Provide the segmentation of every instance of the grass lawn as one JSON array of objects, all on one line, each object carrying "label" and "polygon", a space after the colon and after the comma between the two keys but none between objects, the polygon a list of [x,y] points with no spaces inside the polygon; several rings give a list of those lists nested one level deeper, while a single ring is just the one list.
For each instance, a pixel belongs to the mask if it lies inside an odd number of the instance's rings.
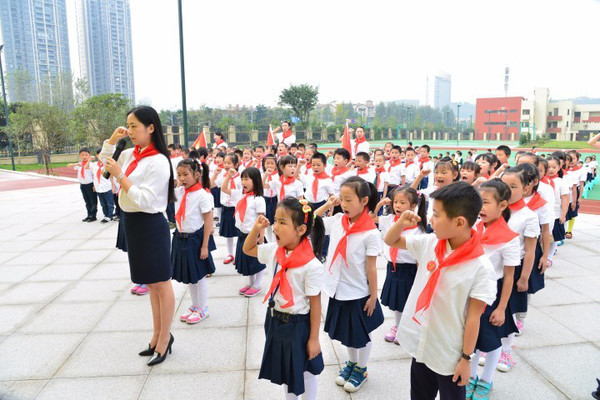
[{"label": "grass lawn", "polygon": [[[45,173],[45,166],[42,164],[15,164],[16,171],[36,171],[40,170]],[[64,162],[58,162],[56,163],[50,163],[49,168],[55,168],[65,167],[70,163]],[[12,164],[0,164],[0,169],[12,170]]]},{"label": "grass lawn", "polygon": [[[564,149],[592,149],[594,148],[585,142],[573,141],[550,141],[545,143],[537,145],[536,146],[541,149],[541,148]],[[528,143],[527,145],[523,145],[524,148],[530,148],[535,143]]]}]

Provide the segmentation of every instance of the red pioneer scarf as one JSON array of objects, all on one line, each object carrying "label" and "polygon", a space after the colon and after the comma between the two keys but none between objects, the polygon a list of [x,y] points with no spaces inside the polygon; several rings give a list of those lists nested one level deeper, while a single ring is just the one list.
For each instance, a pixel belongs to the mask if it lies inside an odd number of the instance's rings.
[{"label": "red pioneer scarf", "polygon": [[284,131],[282,132],[282,136],[283,140],[284,140],[290,137],[291,135],[292,137],[293,131],[291,129],[287,131],[288,132]]},{"label": "red pioneer scarf", "polygon": [[516,211],[515,212],[520,210],[526,206],[526,204],[523,199],[521,199],[515,203],[509,205],[509,209],[512,211]]},{"label": "red pioneer scarf", "polygon": [[359,176],[363,174],[368,174],[369,172],[369,167],[365,167],[363,168],[357,169],[357,176]]},{"label": "red pioneer scarf", "polygon": [[98,169],[96,175],[98,182],[99,184],[101,180],[102,168],[105,165],[99,160],[98,159],[97,166]]},{"label": "red pioneer scarf", "polygon": [[405,168],[409,167],[410,165],[414,164],[414,161],[407,161],[405,164]]},{"label": "red pioneer scarf", "polygon": [[285,197],[285,186],[291,184],[295,181],[295,179],[292,175],[292,177],[284,177],[284,175],[280,175],[280,180],[281,186],[279,196],[279,201],[282,201]]},{"label": "red pioneer scarf", "polygon": [[398,165],[401,164],[401,160],[399,159],[395,159],[397,160],[390,160],[388,170],[387,172],[390,172],[393,166],[394,167]]},{"label": "red pioneer scarf", "polygon": [[309,171],[310,170],[312,169],[312,165],[309,163],[306,164],[305,175],[308,175]]},{"label": "red pioneer scarf", "polygon": [[340,240],[336,247],[329,269],[330,270],[338,254],[341,256],[348,267],[346,255],[348,236],[365,231],[377,228],[371,217],[369,215],[366,207],[362,214],[352,226],[350,226],[350,222],[347,215],[343,215],[342,220],[342,226],[345,232],[344,236]]},{"label": "red pioneer scarf", "polygon": [[546,204],[546,202],[541,196],[538,191],[534,193],[534,194],[527,204],[527,207],[534,211],[542,207]]},{"label": "red pioneer scarf", "polygon": [[418,162],[419,160],[419,168],[422,169],[423,169],[423,165],[431,160],[430,157],[426,156],[428,157],[419,157]]},{"label": "red pioneer scarf", "polygon": [[[396,272],[396,261],[399,250],[399,249],[394,247],[390,247],[390,258],[393,265],[393,272]],[[415,229],[419,226],[418,225],[414,225],[414,226],[406,228],[405,227],[402,231],[410,230]],[[394,218],[394,224],[400,217],[400,215],[395,215]]]},{"label": "red pioneer scarf", "polygon": [[312,189],[313,195],[315,202],[317,201],[318,187],[319,183],[319,179],[326,179],[330,177],[328,176],[324,171],[319,174],[313,174],[314,178],[312,185]]},{"label": "red pioneer scarf", "polygon": [[238,213],[240,217],[240,220],[243,224],[245,216],[247,207],[247,200],[249,196],[254,196],[254,192],[250,191],[252,192],[245,192],[243,197],[240,199],[235,208],[235,213]]},{"label": "red pioneer scarf", "polygon": [[215,143],[215,147],[218,147],[225,142],[224,139],[217,139]]},{"label": "red pioneer scarf", "polygon": [[385,168],[383,167],[381,168],[377,168],[375,169],[376,175],[376,180],[375,184],[378,191],[379,190],[380,182],[380,174],[383,172],[385,172]]},{"label": "red pioneer scarf", "polygon": [[128,176],[135,170],[138,165],[139,161],[144,158],[155,155],[160,154],[155,148],[153,144],[151,144],[144,149],[141,153],[139,145],[136,145],[132,154],[134,159],[129,165],[126,170],[125,175]]},{"label": "red pioneer scarf", "polygon": [[366,138],[364,136],[361,138],[356,138],[355,140],[354,151],[355,156],[358,151],[358,148],[359,144],[366,142]]},{"label": "red pioneer scarf", "polygon": [[185,219],[186,209],[186,202],[188,193],[194,192],[203,189],[202,185],[201,183],[197,183],[185,190],[181,200],[179,208],[175,215],[175,219],[178,224],[180,230],[182,228],[182,223]]},{"label": "red pioneer scarf", "polygon": [[518,234],[511,230],[503,217],[500,217],[486,228],[484,226],[484,222],[480,221],[476,226],[476,230],[481,244],[488,245],[494,245],[508,242],[518,236]]},{"label": "red pioneer scarf", "polygon": [[552,188],[555,189],[555,185],[554,180],[559,177],[556,175],[551,177],[547,175],[543,177],[541,180],[541,182],[551,185]]},{"label": "red pioneer scarf", "polygon": [[241,174],[237,173],[232,177],[230,178],[229,185],[229,189],[232,190],[236,189],[235,178],[239,177],[240,175]]},{"label": "red pioneer scarf", "polygon": [[86,165],[88,162],[89,161],[84,161],[81,163],[81,167],[80,174],[82,179],[86,178],[85,177],[85,173],[84,170]]},{"label": "red pioneer scarf", "polygon": [[348,168],[344,166],[345,167],[338,168],[340,167],[334,167],[331,171],[331,178],[335,183],[335,177],[342,174],[346,173],[348,170]]}]

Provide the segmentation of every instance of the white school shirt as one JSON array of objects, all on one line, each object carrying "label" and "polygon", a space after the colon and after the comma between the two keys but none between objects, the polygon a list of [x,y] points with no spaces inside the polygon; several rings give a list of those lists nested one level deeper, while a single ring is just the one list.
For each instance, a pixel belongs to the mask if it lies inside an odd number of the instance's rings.
[{"label": "white school shirt", "polygon": [[[295,179],[292,183],[285,185],[285,197],[289,196],[297,198],[304,196],[304,187],[302,183],[299,179]],[[280,179],[278,179],[270,182],[270,186],[275,192],[278,197],[281,190],[282,184]],[[278,199],[281,201],[282,199]]]},{"label": "white school shirt", "polygon": [[512,231],[519,234],[520,254],[520,258],[523,259],[525,252],[524,243],[525,237],[532,238],[537,238],[540,234],[540,226],[537,214],[526,206],[517,211],[511,211],[511,217],[507,223]]},{"label": "white school shirt", "polygon": [[496,281],[504,277],[504,269],[506,266],[513,267],[519,266],[521,262],[520,251],[520,244],[519,237],[517,236],[507,242],[492,245],[482,244],[483,249],[485,254],[489,259],[494,269],[494,273]]},{"label": "white school shirt", "polygon": [[342,224],[342,218],[345,214],[339,213],[331,217],[323,218],[326,234],[331,236],[328,251],[323,291],[329,296],[341,301],[348,300],[361,299],[370,295],[367,278],[366,263],[367,256],[379,256],[382,245],[381,234],[376,228],[350,235],[347,239],[347,249],[346,254],[348,267],[340,254],[332,264],[332,258],[338,244],[345,233]]},{"label": "white school shirt", "polygon": [[[259,214],[265,215],[266,211],[266,204],[264,198],[261,196],[248,196],[246,211],[243,222],[240,218],[240,214],[236,212],[235,215],[235,227],[245,234],[248,234],[254,225]],[[231,201],[236,205],[245,195],[242,188],[239,189],[231,190]]]},{"label": "white school shirt", "polygon": [[597,170],[598,166],[598,162],[594,160],[592,160],[589,164],[592,174],[593,173]]},{"label": "white school shirt", "polygon": [[[123,190],[119,191],[119,206],[125,212],[141,212],[153,214],[158,213],[162,213],[166,210],[168,199],[168,190],[171,172],[169,161],[167,157],[162,154],[158,154],[151,156],[142,158],[128,178],[132,185],[127,193]],[[117,161],[124,174],[129,165],[134,161],[133,148],[123,151]],[[106,163],[106,159],[112,156],[116,146],[109,144],[107,139],[103,145],[100,157],[103,163]]]},{"label": "white school shirt", "polygon": [[[552,230],[552,226],[554,221],[554,206],[553,202],[551,203],[547,202],[543,206],[533,211],[537,214],[539,223],[541,225],[546,224],[550,224],[550,230]],[[530,202],[533,196],[534,195],[527,197],[523,198],[523,199],[527,205]],[[554,195],[552,192],[552,198]],[[540,195],[541,197],[541,192]]]},{"label": "white school shirt", "polygon": [[213,143],[212,148],[214,149],[219,147],[223,147],[228,148],[228,144],[224,141],[220,144],[218,144],[215,142]]},{"label": "white school shirt", "polygon": [[[382,239],[384,238],[387,232],[391,227],[394,223],[394,219],[395,215],[391,214],[386,216],[379,216],[379,227],[381,234]],[[403,263],[412,264],[416,264],[417,261],[415,257],[410,254],[407,250],[403,249],[398,249],[398,252],[396,260],[396,264]],[[402,236],[419,235],[425,233],[419,226],[413,229],[409,229],[402,231]],[[390,254],[390,247],[383,241],[383,256],[388,262],[392,262]]]},{"label": "white school shirt", "polygon": [[561,196],[570,194],[570,189],[567,184],[563,178],[557,177],[553,179],[554,187],[554,215],[555,219],[559,219],[561,217],[562,209],[562,201]]},{"label": "white school shirt", "polygon": [[276,135],[277,141],[280,143],[284,143],[288,146],[289,146],[294,143],[296,143],[296,135],[292,133],[288,138],[284,139],[283,136],[283,132],[278,132]]},{"label": "white school shirt", "polygon": [[[400,322],[397,335],[402,346],[416,361],[426,364],[428,368],[441,375],[453,375],[462,353],[467,308],[470,297],[492,305],[496,298],[497,286],[492,265],[486,255],[468,261],[441,269],[437,286],[429,307],[424,313],[420,311],[417,316],[421,325],[413,320],[417,301],[431,274],[426,267],[427,263],[435,259],[435,250],[438,240],[434,233],[424,235],[406,235],[406,245],[408,252],[417,259],[419,267]],[[452,252],[449,243],[446,250],[446,256]]]},{"label": "white school shirt", "polygon": [[[177,227],[180,233],[194,233],[204,226],[203,214],[207,213],[212,211],[214,206],[214,199],[211,193],[206,191],[204,188],[196,191],[188,193],[186,199],[185,219],[182,222],[182,227],[177,222]],[[185,187],[181,186],[175,189],[175,195],[176,199],[175,206],[175,213],[179,211],[185,191]]]},{"label": "white school shirt", "polygon": [[[306,164],[301,165],[299,171],[299,175],[308,175],[313,173],[312,169],[312,165],[309,169],[308,167],[309,165],[308,161]],[[308,174],[307,172],[308,170]]]},{"label": "white school shirt", "polygon": [[[232,201],[229,195],[221,190],[222,185],[225,179],[227,172],[224,168],[223,170],[215,180],[215,184],[220,190],[220,201],[222,206],[229,207],[235,207],[236,203]],[[233,180],[235,185],[235,189],[242,189],[241,182],[241,176],[236,176]],[[231,179],[229,184],[231,185]]]},{"label": "white school shirt", "polygon": [[[537,191],[540,193],[541,197],[545,200],[547,204],[541,208],[546,208],[546,209],[550,215],[551,222],[547,222],[550,224],[550,231],[552,231],[554,223],[555,218],[554,217],[555,199],[554,190],[551,185],[540,181],[538,187]],[[544,222],[539,222],[542,224]],[[542,220],[542,218],[539,219]]]},{"label": "white school shirt", "polygon": [[387,177],[387,181],[389,185],[395,186],[400,185],[401,181],[401,171],[403,167],[403,163],[399,163],[399,164],[395,166],[391,166],[391,164],[390,164],[386,167],[387,173],[388,171]]},{"label": "white school shirt", "polygon": [[[266,180],[263,190],[264,197],[272,198],[277,196],[277,192],[273,189],[271,189],[270,184],[270,183],[276,181],[274,180],[279,180],[279,176],[277,173],[273,174],[271,178],[267,177]],[[263,171],[262,174],[262,178],[267,173]]]},{"label": "white school shirt", "polygon": [[[282,308],[287,302],[278,289],[273,299],[275,302],[275,309],[281,312],[293,314],[308,314],[310,311],[310,301],[308,296],[315,296],[320,294],[323,283],[324,275],[324,265],[314,257],[313,259],[306,264],[300,267],[287,269],[286,274],[287,278],[293,293],[293,299],[294,305],[287,308]],[[276,253],[278,248],[277,243],[258,244],[257,251],[257,258],[259,262],[266,265],[272,276],[274,275],[276,264],[278,273],[282,267],[277,264]],[[287,257],[291,252],[287,252]]]},{"label": "white school shirt", "polygon": [[316,179],[313,173],[306,175],[300,175],[299,178],[303,182],[305,190],[304,197],[311,203],[318,203],[324,201],[328,199],[330,195],[333,195],[333,182],[330,177],[322,179],[319,179],[318,185],[318,189],[316,199],[314,196],[312,186],[315,179]]},{"label": "white school shirt", "polygon": [[103,170],[100,174],[100,179],[98,179],[97,174],[99,169],[98,164],[99,163],[95,162],[90,165],[90,168],[96,193],[104,193],[112,190],[112,186],[111,181],[103,177]]},{"label": "white school shirt", "polygon": [[430,172],[428,176],[427,175],[428,181],[428,187],[432,186],[434,182],[434,175],[435,165],[433,161],[433,160],[423,163],[423,167],[421,169],[420,164],[417,157],[415,161],[417,164],[418,169],[419,167],[419,172],[423,169],[430,170]]},{"label": "white school shirt", "polygon": [[426,188],[421,190],[420,193],[426,197],[427,203],[427,210],[426,214],[428,221],[430,220],[433,215],[433,203],[434,199],[430,198],[431,193],[432,193],[438,189],[438,187],[434,185],[430,186]]},{"label": "white school shirt", "polygon": [[333,166],[329,165],[326,169],[327,174],[331,176],[331,179],[333,183],[333,191],[335,196],[339,196],[340,194],[341,185],[350,177],[355,175],[355,174],[351,169],[346,172],[336,176],[333,176],[332,172],[333,170]]},{"label": "white school shirt", "polygon": [[253,160],[248,161],[242,160],[240,162],[238,170],[240,173],[247,168],[251,166],[255,166],[253,164]]},{"label": "white school shirt", "polygon": [[[76,170],[77,174],[77,178],[80,184],[88,184],[93,183],[93,179],[92,175],[91,166],[93,164],[90,164],[90,168],[84,168],[84,175],[82,179],[81,172],[82,166],[77,165],[73,167]],[[89,164],[92,161],[88,161]]]},{"label": "white school shirt", "polygon": [[353,159],[356,158],[356,154],[360,152],[364,152],[368,154],[369,154],[370,150],[370,144],[366,141],[358,144],[357,149],[357,151],[353,150],[355,149],[356,140],[355,139],[351,139],[351,143],[352,157]]},{"label": "white school shirt", "polygon": [[416,178],[419,174],[420,173],[419,166],[417,162],[413,162],[408,166],[405,165],[407,164],[403,164],[400,172],[401,176],[405,176],[405,183],[406,185],[410,185]]},{"label": "white school shirt", "polygon": [[[380,171],[379,182],[379,186],[377,187],[377,191],[381,193],[382,192],[384,191],[385,185],[385,184],[388,180],[388,173],[385,171],[381,172]],[[377,173],[375,169],[374,170],[374,176],[375,174],[373,181],[374,184],[377,184]]]},{"label": "white school shirt", "polygon": [[177,170],[177,166],[183,159],[183,157],[181,156],[178,156],[170,158],[171,165],[173,172],[173,179],[176,181],[178,179]]},{"label": "white school shirt", "polygon": [[375,169],[372,167],[367,167],[367,172],[365,173],[360,174],[357,172],[360,170],[356,167],[353,171],[355,176],[359,177],[370,183],[374,183],[376,176]]}]

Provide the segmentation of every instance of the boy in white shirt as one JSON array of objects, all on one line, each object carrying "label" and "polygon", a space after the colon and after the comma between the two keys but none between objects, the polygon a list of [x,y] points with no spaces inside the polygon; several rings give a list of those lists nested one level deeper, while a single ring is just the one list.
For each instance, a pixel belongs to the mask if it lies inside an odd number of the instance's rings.
[{"label": "boy in white shirt", "polygon": [[112,220],[114,211],[114,207],[112,189],[112,184],[110,180],[104,178],[103,173],[104,173],[103,164],[99,157],[100,151],[99,148],[96,152],[96,156],[98,160],[96,163],[92,163],[90,167],[95,191],[101,205],[104,216],[100,223],[106,223]]},{"label": "boy in white shirt", "polygon": [[299,177],[300,181],[304,184],[305,191],[304,196],[308,201],[314,211],[315,210],[323,205],[332,194],[333,196],[333,182],[330,177],[325,171],[327,159],[325,155],[317,152],[311,156],[311,168],[307,174],[300,174]]},{"label": "boy in white shirt", "polygon": [[397,333],[400,343],[413,358],[411,369],[411,399],[434,400],[439,390],[441,399],[465,399],[466,393],[465,386],[470,378],[470,361],[473,357],[479,329],[480,319],[486,305],[492,305],[496,295],[496,283],[492,264],[485,255],[478,237],[472,229],[482,206],[481,198],[475,189],[466,182],[456,182],[433,192],[430,196],[433,202],[433,216],[430,221],[436,235],[402,235],[403,229],[413,226],[421,219],[413,212],[405,211],[400,218],[389,230],[384,242],[392,247],[408,250],[417,260],[419,267]]},{"label": "boy in white shirt", "polygon": [[401,186],[410,186],[419,174],[420,170],[418,164],[414,162],[415,156],[416,158],[416,153],[412,147],[408,147],[405,152],[406,160],[405,164],[403,164],[400,171],[401,177]]},{"label": "boy in white shirt", "polygon": [[97,207],[97,196],[93,186],[93,182],[91,169],[90,152],[88,148],[81,148],[79,152],[79,157],[80,161],[77,163],[71,163],[67,166],[75,169],[77,173],[77,177],[80,184],[80,188],[86,207],[87,214],[86,218],[82,219],[82,222],[92,222],[96,221]]},{"label": "boy in white shirt", "polygon": [[359,177],[370,183],[374,182],[375,178],[375,173],[373,169],[369,166],[370,160],[370,155],[365,152],[357,152],[354,164],[354,173]]}]

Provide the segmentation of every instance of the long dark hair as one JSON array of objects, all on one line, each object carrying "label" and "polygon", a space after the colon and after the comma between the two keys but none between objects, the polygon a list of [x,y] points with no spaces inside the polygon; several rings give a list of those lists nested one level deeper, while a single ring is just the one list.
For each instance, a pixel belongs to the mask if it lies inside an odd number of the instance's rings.
[{"label": "long dark hair", "polygon": [[378,193],[377,189],[373,183],[365,181],[364,179],[356,176],[353,176],[344,181],[341,186],[344,186],[352,188],[360,200],[361,199],[367,196],[369,200],[366,206],[370,212],[374,211],[378,202]]},{"label": "long dark hair", "polygon": [[253,167],[249,167],[244,169],[241,173],[241,178],[247,177],[252,180],[253,186],[253,191],[255,196],[263,196],[263,184],[261,174],[257,168]]},{"label": "long dark hair", "polygon": [[424,195],[419,195],[416,190],[409,186],[399,187],[393,190],[390,197],[392,201],[392,208],[393,206],[393,201],[396,195],[401,193],[406,196],[411,206],[416,205],[417,207],[417,214],[421,219],[418,225],[423,231],[427,231],[427,218],[426,214],[427,208],[426,200]]},{"label": "long dark hair", "polygon": [[309,237],[313,248],[313,252],[316,258],[323,262],[322,252],[325,235],[325,228],[321,217],[314,215],[314,211],[312,208],[306,215],[303,210],[303,205],[297,198],[290,196],[286,196],[283,200],[278,203],[277,208],[284,208],[290,212],[294,227],[298,227],[305,224],[307,228],[300,240]]},{"label": "long dark hair", "polygon": [[155,109],[149,106],[138,106],[126,112],[128,117],[132,113],[146,128],[153,124],[154,130],[151,135],[151,142],[157,151],[165,156],[169,162],[170,176],[168,187],[168,202],[172,204],[175,200],[174,189],[174,180],[173,171],[170,159],[170,154],[163,133],[162,125],[158,114]]},{"label": "long dark hair", "polygon": [[200,182],[203,188],[210,189],[210,184],[209,167],[203,162],[199,162],[197,159],[188,158],[183,160],[178,163],[177,168],[181,166],[189,167],[191,171],[195,174],[196,172],[200,173],[200,178],[199,182]]},{"label": "long dark hair", "polygon": [[[479,190],[480,192],[484,190],[492,191],[495,199],[498,203],[500,203],[505,200],[509,202],[512,193],[510,187],[499,178],[495,178],[485,182],[480,186]],[[503,210],[502,215],[506,222],[508,222],[511,216],[511,211],[508,206]]]}]

